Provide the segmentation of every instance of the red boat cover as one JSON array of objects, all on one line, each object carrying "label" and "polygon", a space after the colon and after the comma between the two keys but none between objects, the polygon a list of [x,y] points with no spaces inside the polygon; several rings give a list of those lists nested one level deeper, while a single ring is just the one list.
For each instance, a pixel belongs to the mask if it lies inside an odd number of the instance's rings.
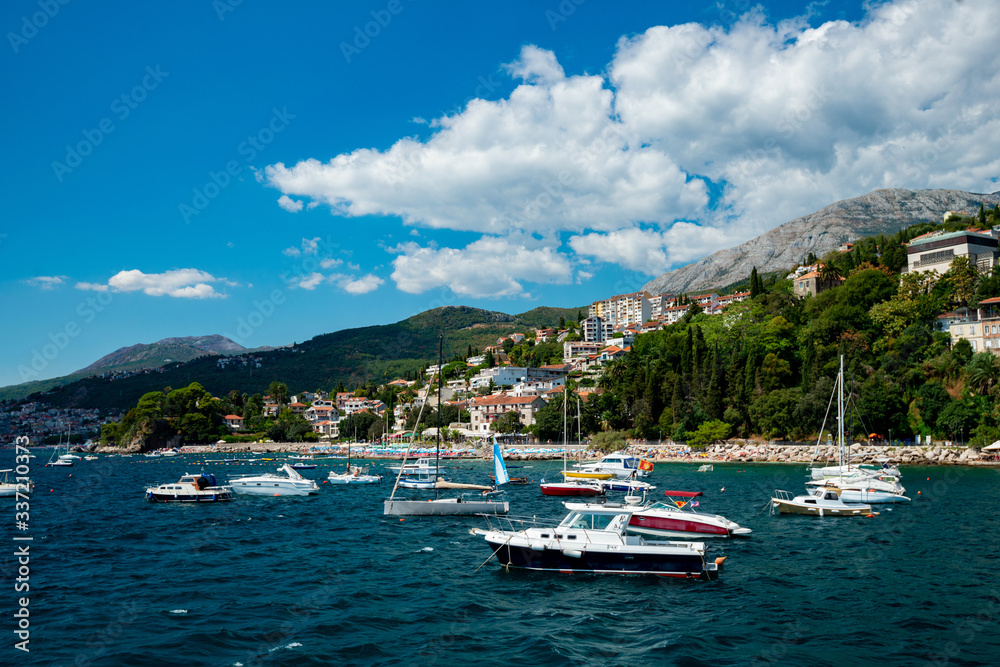
[{"label": "red boat cover", "polygon": [[701,496],[704,494],[701,492],[675,491],[668,490],[663,493],[667,497],[696,497]]}]

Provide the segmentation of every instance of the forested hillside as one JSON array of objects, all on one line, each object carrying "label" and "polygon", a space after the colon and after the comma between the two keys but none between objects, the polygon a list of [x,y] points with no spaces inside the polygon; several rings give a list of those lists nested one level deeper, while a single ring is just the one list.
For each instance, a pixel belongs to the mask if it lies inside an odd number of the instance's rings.
[{"label": "forested hillside", "polygon": [[970,219],[953,220],[944,225],[917,224],[894,235],[860,239],[849,253],[827,255],[821,273],[834,287],[803,300],[792,294],[792,281],[773,278],[755,286],[755,298],[732,306],[721,316],[689,315],[666,330],[637,337],[631,354],[607,366],[601,383],[608,391],[597,414],[605,416],[605,428],[630,430],[635,436],[685,439],[702,427],[734,435],[801,439],[817,434],[827,411],[840,355],[844,355],[851,406],[847,427],[856,438],[874,433],[883,437],[908,438],[916,434],[987,444],[1000,437],[1000,357],[987,352],[975,354],[967,340],[951,346],[949,332],[936,330],[937,316],[961,307],[975,307],[982,299],[1000,296],[1000,271],[982,274],[965,257],[957,257],[944,275],[899,272],[907,263],[904,242],[934,229],[957,230],[977,225],[983,230],[1000,223],[997,208]]}]

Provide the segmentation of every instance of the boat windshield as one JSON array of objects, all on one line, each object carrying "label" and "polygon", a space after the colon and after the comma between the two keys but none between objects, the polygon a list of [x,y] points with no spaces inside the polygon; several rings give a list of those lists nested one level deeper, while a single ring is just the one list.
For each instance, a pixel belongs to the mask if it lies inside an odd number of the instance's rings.
[{"label": "boat windshield", "polygon": [[560,527],[602,530],[608,527],[618,515],[602,513],[571,513],[560,525]]},{"label": "boat windshield", "polygon": [[649,509],[661,509],[672,510],[676,511],[683,508],[687,505],[687,501],[677,501],[681,504],[677,504],[673,502],[657,502],[652,505]]}]

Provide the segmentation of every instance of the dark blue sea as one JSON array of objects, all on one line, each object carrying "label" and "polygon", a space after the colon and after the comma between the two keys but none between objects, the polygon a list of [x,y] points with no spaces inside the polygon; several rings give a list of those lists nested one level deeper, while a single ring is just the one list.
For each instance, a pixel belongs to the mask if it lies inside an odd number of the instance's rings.
[{"label": "dark blue sea", "polygon": [[[502,571],[493,561],[480,568],[491,552],[469,529],[484,525],[475,517],[384,518],[382,502],[392,486],[323,486],[319,496],[300,498],[238,497],[233,503],[190,506],[145,503],[145,486],[175,480],[185,472],[211,472],[221,479],[277,469],[276,461],[223,465],[190,455],[161,459],[104,457],[69,468],[45,468],[41,453],[31,468],[36,483],[27,530],[16,529],[14,500],[7,498],[4,523],[2,664],[49,665],[504,665],[807,665],[811,667],[871,664],[935,666],[1000,665],[1000,540],[996,528],[998,471],[984,469],[903,467],[904,483],[914,503],[887,507],[875,518],[774,517],[762,510],[775,487],[802,492],[806,466],[716,464],[714,472],[698,473],[696,464],[658,464],[650,479],[659,489],[703,490],[700,510],[722,514],[755,531],[750,539],[711,541],[709,557],[729,556],[718,582],[660,580],[648,577],[581,576]],[[566,513],[558,499],[541,496],[536,480],[555,476],[562,463],[546,462],[511,470],[512,475],[529,475],[534,484],[507,488],[512,514],[558,519]],[[30,593],[15,593],[17,536],[30,536]],[[29,597],[30,653],[15,650],[19,597]],[[486,481],[491,465],[461,462],[447,473],[457,481]],[[330,467],[323,465],[302,474],[323,481]]]}]

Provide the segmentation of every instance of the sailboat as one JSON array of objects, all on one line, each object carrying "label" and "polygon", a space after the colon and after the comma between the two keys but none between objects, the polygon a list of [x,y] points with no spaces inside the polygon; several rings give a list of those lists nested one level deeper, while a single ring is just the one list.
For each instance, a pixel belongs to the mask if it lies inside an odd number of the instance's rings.
[{"label": "sailboat", "polygon": [[[840,488],[829,486],[810,489],[807,494],[793,497],[788,491],[777,490],[771,500],[771,508],[783,514],[795,514],[817,516],[847,516],[870,515],[871,505],[846,503]],[[844,465],[846,447],[844,429],[845,414],[844,409],[844,386],[843,355],[840,359],[840,369],[835,390],[838,408],[838,443],[840,466]]]},{"label": "sailboat", "polygon": [[[566,462],[568,446],[567,433],[566,408],[568,400],[568,389],[564,395],[563,407],[564,417],[563,429],[564,437],[563,477],[565,481],[547,483],[544,479],[540,480],[540,489],[543,495],[554,496],[597,496],[604,493],[604,489],[599,479],[578,478],[574,479],[569,478],[566,467]],[[606,480],[614,475],[608,474],[605,478]]]},{"label": "sailboat", "polygon": [[379,475],[369,474],[369,470],[367,466],[364,467],[358,466],[351,467],[351,444],[349,441],[348,446],[348,454],[346,471],[343,473],[338,473],[331,471],[328,476],[329,483],[334,484],[367,484],[378,483],[382,481],[382,477]]},{"label": "sailboat", "polygon": [[69,448],[71,432],[67,436],[67,441],[64,453],[60,454],[61,446],[61,435],[60,442],[53,450],[50,460],[46,463],[46,467],[70,467],[74,465],[74,461],[80,457],[69,454]]},{"label": "sailboat", "polygon": [[[405,499],[395,497],[396,489],[399,485],[399,475],[390,498],[384,501],[384,515],[409,516],[499,514],[506,514],[509,510],[509,503],[505,501],[490,500],[486,496],[495,489],[488,486],[456,483],[443,480],[439,475],[440,469],[440,453],[443,373],[442,368],[443,335],[439,335],[438,371],[438,398],[434,488],[436,497],[431,500]],[[436,492],[442,489],[479,490],[483,492],[483,498],[452,497],[440,498]],[[419,425],[420,419],[419,415],[415,424]]]}]

